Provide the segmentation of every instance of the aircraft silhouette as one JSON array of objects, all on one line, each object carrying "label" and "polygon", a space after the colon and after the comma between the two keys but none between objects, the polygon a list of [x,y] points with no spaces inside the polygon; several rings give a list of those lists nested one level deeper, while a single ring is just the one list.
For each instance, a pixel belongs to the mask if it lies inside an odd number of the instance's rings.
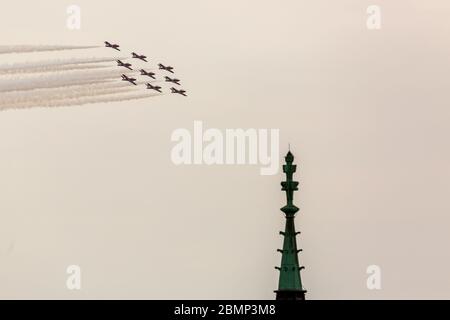
[{"label": "aircraft silhouette", "polygon": [[154,86],[149,83],[146,84],[147,89],[151,89],[159,92],[162,93],[161,88],[160,86]]},{"label": "aircraft silhouette", "polygon": [[180,85],[179,81],[181,80],[177,79],[173,78],[175,79],[173,79],[167,76],[165,76],[165,80],[166,82],[170,82],[174,83],[178,85]]},{"label": "aircraft silhouette", "polygon": [[143,69],[140,69],[141,75],[145,75],[151,77],[153,79],[155,79],[155,73],[153,72],[148,72]]},{"label": "aircraft silhouette", "polygon": [[115,60],[117,61],[117,65],[120,66],[124,67],[130,70],[134,70],[131,68],[131,64],[129,63],[124,63],[120,60]]},{"label": "aircraft silhouette", "polygon": [[112,44],[107,41],[103,42],[105,43],[105,47],[108,47],[114,49],[118,51],[120,51],[119,46],[118,44]]},{"label": "aircraft silhouette", "polygon": [[177,90],[176,88],[172,87],[171,88],[171,93],[176,93],[184,96],[188,96],[185,94],[187,92],[184,90]]},{"label": "aircraft silhouette", "polygon": [[161,64],[158,64],[159,69],[164,70],[169,72],[174,73],[173,71],[173,67],[169,66],[164,66],[164,65],[160,63]]},{"label": "aircraft silhouette", "polygon": [[136,58],[144,61],[147,62],[146,58],[148,58],[144,55],[139,55],[134,52],[132,52],[132,58]]},{"label": "aircraft silhouette", "polygon": [[122,81],[127,81],[135,85],[137,85],[135,81],[137,80],[134,78],[129,77],[124,74],[122,74]]}]

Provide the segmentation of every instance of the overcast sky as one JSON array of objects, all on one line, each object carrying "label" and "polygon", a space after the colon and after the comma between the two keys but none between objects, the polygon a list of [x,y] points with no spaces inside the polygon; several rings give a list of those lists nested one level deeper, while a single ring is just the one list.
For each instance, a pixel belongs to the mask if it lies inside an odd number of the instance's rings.
[{"label": "overcast sky", "polygon": [[[302,277],[309,299],[450,298],[449,199],[450,182],[449,109],[450,4],[447,0],[346,1],[140,1],[114,3],[110,1],[13,1],[0,12],[3,45],[23,44],[100,45],[106,40],[119,43],[127,55],[131,51],[147,54],[151,62],[163,62],[173,65],[190,97],[166,95],[145,100],[67,107],[0,112],[0,298],[273,299],[278,280],[279,248],[283,242],[278,233],[284,222],[280,208],[285,204],[280,185],[282,173],[262,177],[256,165],[174,165],[170,157],[172,132],[179,128],[193,129],[194,120],[201,120],[206,128],[280,129],[280,156],[286,153],[289,142],[298,167],[295,177],[301,184],[294,203],[301,208],[296,220],[303,269]],[[77,52],[0,55],[0,63],[24,62],[30,59],[112,55],[107,48]],[[82,268],[82,290],[72,292],[66,288],[66,267],[75,264]],[[81,30],[66,29],[66,6],[76,3],[81,7]],[[366,267],[377,264],[381,268],[382,290],[366,289]],[[381,30],[368,30],[366,8],[375,3],[381,7]]]}]

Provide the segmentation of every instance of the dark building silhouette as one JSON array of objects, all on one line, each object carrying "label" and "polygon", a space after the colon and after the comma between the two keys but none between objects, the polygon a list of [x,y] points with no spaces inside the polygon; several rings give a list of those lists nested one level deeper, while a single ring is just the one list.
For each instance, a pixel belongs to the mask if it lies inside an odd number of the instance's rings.
[{"label": "dark building silhouette", "polygon": [[293,180],[293,174],[296,170],[296,165],[293,164],[294,158],[293,154],[289,151],[285,157],[286,164],[283,167],[283,171],[286,175],[286,181],[281,182],[282,190],[286,192],[287,204],[280,209],[285,215],[286,220],[285,231],[279,231],[284,238],[283,245],[283,249],[276,250],[282,254],[281,263],[281,267],[275,267],[279,272],[279,279],[278,290],[275,291],[276,295],[276,300],[304,300],[306,291],[303,289],[300,272],[304,267],[299,265],[298,254],[301,250],[297,250],[296,236],[301,232],[296,232],[294,222],[295,214],[300,209],[293,204],[293,199],[294,191],[298,190],[298,182]]}]

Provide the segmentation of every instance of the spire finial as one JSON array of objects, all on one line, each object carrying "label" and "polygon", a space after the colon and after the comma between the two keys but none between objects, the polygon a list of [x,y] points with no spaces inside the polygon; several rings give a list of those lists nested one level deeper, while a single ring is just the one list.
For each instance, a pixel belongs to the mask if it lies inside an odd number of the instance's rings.
[{"label": "spire finial", "polygon": [[[294,157],[290,150],[289,150],[285,157],[286,164],[288,164],[288,165],[293,163]],[[293,172],[295,172],[295,168],[294,167]]]}]

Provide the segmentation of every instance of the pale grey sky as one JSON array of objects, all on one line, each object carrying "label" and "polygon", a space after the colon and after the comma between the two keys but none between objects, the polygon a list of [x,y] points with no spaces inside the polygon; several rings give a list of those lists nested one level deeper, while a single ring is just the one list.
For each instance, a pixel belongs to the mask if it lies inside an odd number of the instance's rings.
[{"label": "pale grey sky", "polygon": [[[448,1],[311,1],[136,1],[128,3],[107,1],[17,1],[12,2],[0,14],[3,45],[26,44],[92,45],[108,40],[120,43],[125,52],[144,52],[151,61],[171,63],[189,94],[188,98],[167,95],[147,100],[59,108],[0,111],[0,298],[272,299],[277,285],[280,238],[284,198],[279,185],[283,175],[260,176],[258,166],[174,166],[170,159],[171,133],[178,128],[192,128],[195,119],[212,128],[280,128],[280,153],[284,156],[289,141],[298,165],[296,179],[301,182],[295,203],[302,209],[295,222],[302,233],[298,240],[303,265],[302,278],[310,299],[333,299],[450,298],[449,207],[449,59],[450,5]],[[76,264],[82,267],[82,291],[69,291],[66,287],[66,266]],[[366,267],[373,264],[381,266],[383,289],[371,291],[366,288]],[[66,28],[66,6],[78,3],[82,13],[81,31],[71,31]],[[366,8],[373,4],[381,5],[382,27],[379,31],[366,29]],[[36,58],[77,57],[83,53],[33,53]],[[26,54],[0,56],[0,63],[28,61]],[[92,55],[103,56],[105,48],[92,50]]]}]

